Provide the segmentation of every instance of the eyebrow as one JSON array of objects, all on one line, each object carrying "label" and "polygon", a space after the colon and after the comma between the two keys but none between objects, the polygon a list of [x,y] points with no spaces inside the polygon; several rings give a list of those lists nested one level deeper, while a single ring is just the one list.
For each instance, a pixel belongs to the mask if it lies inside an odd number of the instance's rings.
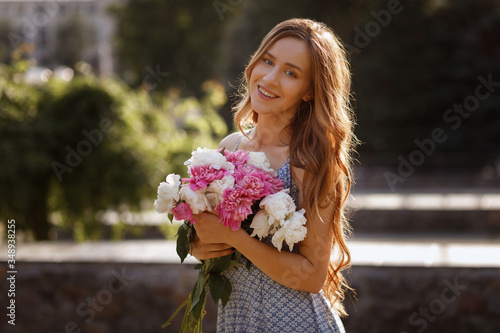
[{"label": "eyebrow", "polygon": [[[295,68],[301,72],[302,73],[303,73],[302,69],[298,66],[291,63],[287,63],[289,62],[285,63],[285,65]],[[274,59],[276,59],[276,57],[271,54],[272,53],[266,52],[265,53],[265,54]]]}]

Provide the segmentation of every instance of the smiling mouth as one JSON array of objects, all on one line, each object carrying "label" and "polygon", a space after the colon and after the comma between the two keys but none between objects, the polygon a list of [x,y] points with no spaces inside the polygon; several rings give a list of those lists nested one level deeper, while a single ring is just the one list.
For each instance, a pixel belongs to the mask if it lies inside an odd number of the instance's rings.
[{"label": "smiling mouth", "polygon": [[264,95],[268,97],[273,98],[280,97],[264,89],[263,87],[259,86],[258,85],[258,90]]}]

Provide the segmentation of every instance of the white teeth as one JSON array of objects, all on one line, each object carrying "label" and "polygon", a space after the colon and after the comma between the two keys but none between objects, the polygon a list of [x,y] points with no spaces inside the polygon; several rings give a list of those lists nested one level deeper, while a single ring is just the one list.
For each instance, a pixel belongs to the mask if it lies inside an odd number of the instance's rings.
[{"label": "white teeth", "polygon": [[260,92],[266,96],[273,98],[278,96],[266,91],[259,86],[258,88]]}]

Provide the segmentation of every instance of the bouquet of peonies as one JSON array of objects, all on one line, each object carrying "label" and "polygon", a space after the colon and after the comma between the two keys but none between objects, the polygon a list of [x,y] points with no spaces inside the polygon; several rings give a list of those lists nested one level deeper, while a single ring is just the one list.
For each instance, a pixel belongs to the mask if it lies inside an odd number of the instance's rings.
[{"label": "bouquet of peonies", "polygon": [[[263,152],[247,152],[240,150],[233,152],[222,149],[215,150],[204,148],[198,148],[187,162],[189,178],[182,178],[175,174],[169,174],[158,188],[158,198],[155,202],[156,211],[161,214],[171,214],[179,221],[184,220],[177,234],[177,251],[182,263],[190,251],[190,245],[194,234],[193,215],[206,211],[216,210],[220,218],[219,222],[235,231],[242,228],[254,237],[262,238],[272,234],[272,243],[280,252],[285,241],[291,250],[294,245],[304,239],[307,231],[305,224],[304,210],[296,211],[296,207],[287,190],[283,190],[283,181],[276,177],[276,172],[270,168],[270,164]],[[201,332],[206,296],[209,290],[215,302],[221,300],[223,307],[227,304],[232,288],[231,283],[223,274],[226,270],[239,268],[242,255],[237,251],[224,257],[205,260],[194,268],[199,270],[198,279],[190,295],[166,323],[162,327],[168,326],[179,312],[186,307],[180,332]],[[247,260],[247,269],[250,269],[251,262]]]}]

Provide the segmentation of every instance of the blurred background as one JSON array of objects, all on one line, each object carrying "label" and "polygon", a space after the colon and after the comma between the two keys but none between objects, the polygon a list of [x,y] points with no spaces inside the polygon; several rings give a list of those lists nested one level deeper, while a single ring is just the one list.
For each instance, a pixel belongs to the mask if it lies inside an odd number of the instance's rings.
[{"label": "blurred background", "polygon": [[[345,321],[348,332],[496,332],[500,331],[500,61],[500,6],[495,0],[371,0],[274,0],[217,0],[211,1],[135,0],[0,1],[0,207],[1,261],[8,264],[8,226],[15,224],[17,269],[17,326],[1,321],[1,332],[160,332],[159,326],[180,303],[195,281],[190,265],[179,266],[172,245],[177,227],[152,211],[157,185],[171,172],[185,174],[183,163],[197,146],[216,147],[221,138],[233,131],[231,108],[245,64],[266,33],[278,22],[294,17],[306,17],[327,23],[340,37],[349,53],[353,77],[353,105],[357,118],[355,133],[362,143],[357,150],[351,207],[353,267],[350,278],[359,295],[345,301],[351,315]],[[0,266],[3,310],[9,303],[8,265]],[[206,331],[214,331],[215,306],[209,304]],[[448,289],[454,297],[443,298]]]}]

